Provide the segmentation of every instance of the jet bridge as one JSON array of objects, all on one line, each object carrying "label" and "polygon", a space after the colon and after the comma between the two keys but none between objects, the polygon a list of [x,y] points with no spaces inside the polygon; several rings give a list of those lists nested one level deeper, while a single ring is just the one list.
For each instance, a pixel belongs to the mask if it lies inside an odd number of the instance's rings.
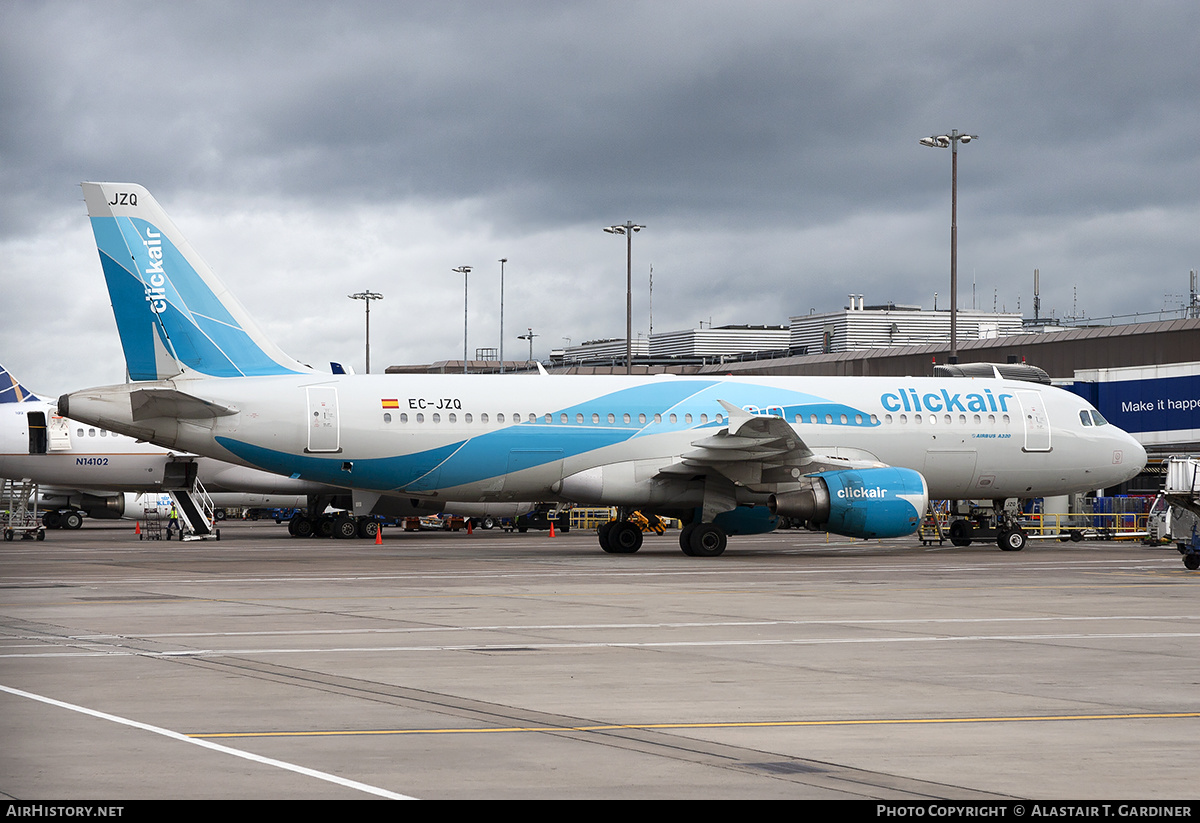
[{"label": "jet bridge", "polygon": [[[1200,459],[1192,456],[1169,456],[1165,464],[1167,474],[1162,495],[1168,503],[1200,517]],[[1177,546],[1183,557],[1184,565],[1190,570],[1200,569],[1200,538],[1197,534],[1197,528],[1193,526],[1191,536],[1185,541],[1177,542]]]}]

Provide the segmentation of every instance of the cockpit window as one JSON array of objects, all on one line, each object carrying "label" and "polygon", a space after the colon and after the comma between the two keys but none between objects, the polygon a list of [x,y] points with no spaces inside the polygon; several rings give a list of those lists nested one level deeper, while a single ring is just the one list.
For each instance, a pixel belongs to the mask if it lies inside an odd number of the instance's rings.
[{"label": "cockpit window", "polygon": [[1082,425],[1086,427],[1093,425],[1089,410],[1081,410],[1079,413]]},{"label": "cockpit window", "polygon": [[1099,426],[1106,425],[1108,421],[1103,417],[1099,411],[1093,409],[1091,412],[1091,416],[1095,425]]}]

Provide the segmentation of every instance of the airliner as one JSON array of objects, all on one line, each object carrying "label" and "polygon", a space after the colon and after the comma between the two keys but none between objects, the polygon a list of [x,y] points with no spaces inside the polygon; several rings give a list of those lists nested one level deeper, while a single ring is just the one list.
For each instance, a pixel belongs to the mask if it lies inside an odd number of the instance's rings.
[{"label": "airliner", "polygon": [[[27,389],[0,363],[0,478],[29,480],[39,485],[39,505],[46,528],[79,529],[84,521],[80,513],[98,519],[142,519],[148,514],[167,515],[173,502],[163,490],[178,491],[189,486],[193,477],[199,480],[214,507],[306,509],[289,520],[289,533],[296,537],[375,538],[379,522],[373,515],[432,515],[445,510],[443,502],[393,501],[388,505],[362,506],[362,496],[350,489],[280,475],[158,446],[94,426],[73,425],[57,411],[56,404]],[[485,525],[522,513],[529,507],[524,504],[454,504],[451,511]]]},{"label": "airliner", "polygon": [[[540,375],[329,375],[296,361],[274,345],[190,245],[145,187],[123,183],[83,183],[83,190],[132,383],[77,391],[59,398],[59,411],[70,418],[152,442],[307,481],[350,487],[377,500],[438,501],[556,501],[677,517],[687,524],[680,532],[680,548],[689,556],[714,557],[726,551],[728,536],[772,531],[781,515],[836,534],[860,538],[901,537],[916,531],[931,499],[1030,498],[1110,487],[1137,475],[1146,460],[1144,448],[1079,397],[1053,387],[999,378],[598,376]],[[601,548],[613,554],[634,553],[642,546],[641,529],[621,518],[598,531]],[[1003,548],[1023,548],[1026,538],[1016,521],[1003,520],[997,538]]]},{"label": "airliner", "polygon": [[0,477],[12,480],[29,480],[39,485],[38,507],[44,509],[43,524],[48,528],[78,529],[83,523],[81,512],[98,519],[142,519],[147,513],[166,515],[172,503],[159,492],[177,486],[185,474],[194,470],[217,507],[304,507],[310,494],[330,496],[342,490],[193,455],[179,453],[95,426],[75,425],[57,413],[56,405],[26,388],[0,364]]}]

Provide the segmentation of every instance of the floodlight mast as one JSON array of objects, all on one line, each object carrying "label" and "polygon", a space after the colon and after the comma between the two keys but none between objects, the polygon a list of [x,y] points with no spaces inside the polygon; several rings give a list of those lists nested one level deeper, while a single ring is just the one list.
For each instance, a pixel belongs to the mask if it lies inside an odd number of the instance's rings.
[{"label": "floodlight mast", "polygon": [[646,227],[629,221],[623,225],[615,225],[603,228],[605,232],[613,234],[626,236],[627,240],[627,312],[626,345],[626,374],[632,374],[632,278],[631,248],[632,235]]},{"label": "floodlight mast", "polygon": [[471,271],[473,267],[464,265],[451,270],[457,273],[462,273],[464,277],[464,341],[463,370],[464,374],[468,373],[467,360],[468,353],[467,320],[467,289],[468,281],[467,276]]},{"label": "floodlight mast", "polygon": [[372,300],[376,300],[383,299],[383,295],[369,290],[349,295],[347,296],[352,299],[359,299],[365,301],[365,338],[365,373],[370,374],[370,333],[369,320],[370,304]]},{"label": "floodlight mast", "polygon": [[950,134],[936,135],[920,139],[920,144],[934,148],[952,148],[952,213],[951,238],[951,318],[949,363],[953,364],[958,362],[957,347],[957,221],[957,154],[959,142],[966,144],[973,140],[978,139],[978,135],[962,134],[953,129]]}]

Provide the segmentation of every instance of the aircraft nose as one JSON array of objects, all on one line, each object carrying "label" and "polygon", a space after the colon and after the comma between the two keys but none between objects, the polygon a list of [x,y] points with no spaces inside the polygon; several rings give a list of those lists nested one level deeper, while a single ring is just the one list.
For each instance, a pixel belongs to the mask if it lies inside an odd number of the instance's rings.
[{"label": "aircraft nose", "polygon": [[1119,438],[1113,443],[1113,457],[1114,469],[1119,468],[1123,470],[1122,482],[1135,476],[1145,467],[1147,460],[1147,453],[1144,446],[1126,432],[1121,431]]}]

